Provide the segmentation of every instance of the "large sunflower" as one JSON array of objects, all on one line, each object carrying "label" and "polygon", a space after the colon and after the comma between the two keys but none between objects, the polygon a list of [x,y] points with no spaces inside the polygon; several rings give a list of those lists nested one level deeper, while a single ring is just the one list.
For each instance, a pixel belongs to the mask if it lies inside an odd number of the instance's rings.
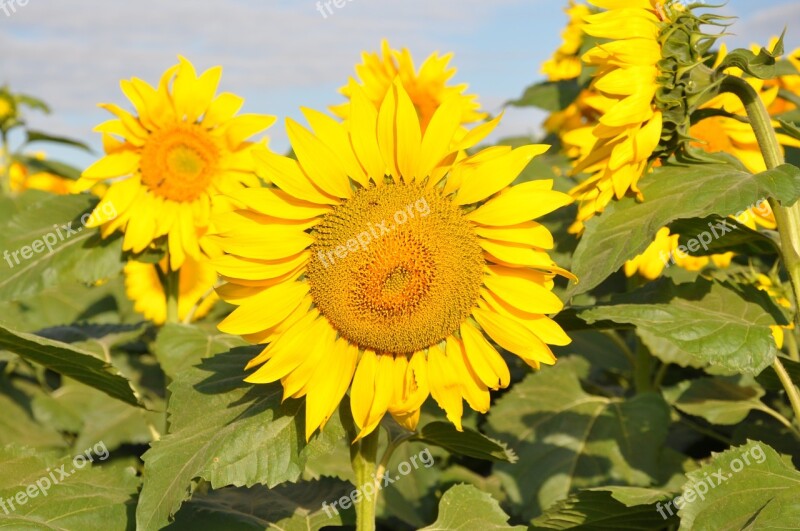
[{"label": "large sunflower", "polygon": [[282,382],[285,397],[306,397],[306,437],[325,424],[351,386],[350,405],[361,438],[373,431],[386,412],[411,430],[417,425],[421,406],[430,393],[460,430],[464,398],[473,409],[484,412],[489,408],[489,390],[508,386],[510,375],[505,361],[484,334],[534,367],[556,361],[547,344],[565,345],[571,340],[548,315],[560,311],[563,303],[551,292],[554,274],[572,275],[557,266],[546,253],[554,245],[551,233],[533,219],[572,202],[568,195],[551,190],[552,180],[532,181],[510,186],[529,161],[548,146],[494,147],[457,160],[457,153],[475,145],[489,134],[496,121],[477,127],[462,138],[458,133],[462,119],[460,98],[449,98],[434,112],[423,134],[418,114],[400,78],[395,79],[378,109],[359,86],[353,87],[349,119],[343,124],[319,112],[304,110],[312,131],[287,119],[287,131],[298,161],[265,151],[259,155],[263,173],[276,187],[240,190],[233,196],[244,208],[215,217],[216,235],[209,236],[228,254],[213,261],[228,283],[219,289],[220,296],[239,307],[219,325],[220,330],[268,345],[247,367],[261,367],[246,378],[253,383]]},{"label": "large sunflower", "polygon": [[[476,122],[486,118],[486,113],[480,112],[480,106],[475,95],[464,94],[467,84],[448,85],[448,81],[456,73],[456,69],[448,66],[452,53],[441,56],[437,53],[430,55],[422,64],[417,72],[411,55],[408,49],[396,50],[391,48],[385,38],[381,43],[381,53],[362,53],[362,64],[356,66],[356,74],[359,79],[350,78],[347,84],[340,89],[341,94],[350,99],[356,87],[360,87],[377,110],[395,78],[399,77],[404,88],[418,113],[423,133],[437,108],[447,99],[454,98],[460,103],[462,115],[460,122],[466,124]],[[331,111],[342,118],[348,118],[350,114],[350,101],[331,107]]]},{"label": "large sunflower", "polygon": [[[95,130],[103,133],[105,156],[83,172],[79,185],[85,189],[104,179],[115,179],[95,211],[92,224],[102,226],[101,232],[104,238],[119,229],[125,233],[123,249],[139,253],[160,237],[166,236],[172,270],[179,268],[187,256],[197,260],[202,259],[198,241],[209,225],[211,196],[231,193],[245,185],[257,185],[252,150],[256,146],[247,139],[269,127],[276,119],[272,116],[249,114],[236,116],[244,100],[231,93],[216,94],[222,67],[214,67],[198,76],[191,62],[181,57],[180,62],[165,72],[156,88],[137,78],[121,82],[122,90],[135,108],[136,116],[113,104],[100,105],[118,117],[97,126]],[[112,204],[118,216],[112,220],[103,215],[105,203]]]}]

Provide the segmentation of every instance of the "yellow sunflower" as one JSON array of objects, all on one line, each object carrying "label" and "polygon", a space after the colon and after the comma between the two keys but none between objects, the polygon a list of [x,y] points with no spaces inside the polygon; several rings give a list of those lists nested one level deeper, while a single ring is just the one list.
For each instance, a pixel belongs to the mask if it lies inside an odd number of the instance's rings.
[{"label": "yellow sunflower", "polygon": [[[398,76],[418,113],[422,130],[424,132],[437,108],[447,99],[453,98],[460,103],[462,116],[460,122],[466,124],[483,120],[487,114],[480,111],[480,104],[476,101],[478,96],[464,94],[467,84],[451,85],[446,84],[456,72],[456,68],[447,67],[452,57],[452,52],[441,56],[437,53],[432,54],[423,63],[417,72],[410,52],[405,48],[398,50],[392,49],[385,39],[381,42],[381,53],[362,53],[362,63],[356,66],[357,80],[351,77],[346,85],[339,92],[350,100],[356,87],[360,87],[377,110],[395,79]],[[350,101],[331,107],[331,112],[346,120],[350,115]]]},{"label": "yellow sunflower", "polygon": [[643,252],[625,263],[624,270],[626,276],[631,277],[637,273],[648,280],[655,280],[663,273],[664,269],[674,264],[688,271],[701,271],[711,263],[720,268],[724,268],[729,266],[734,254],[730,252],[705,256],[691,256],[687,250],[679,247],[679,234],[671,234],[669,228],[663,227],[658,231],[654,240]]},{"label": "yellow sunflower", "polygon": [[541,72],[547,76],[548,81],[557,81],[577,78],[580,74],[582,69],[581,59],[578,54],[583,43],[584,35],[582,28],[584,18],[592,13],[590,9],[586,4],[578,4],[574,0],[570,0],[568,7],[563,10],[568,15],[568,24],[561,33],[562,43],[551,58],[542,64]]},{"label": "yellow sunflower", "polygon": [[[162,276],[166,274],[168,269],[167,261],[163,259],[159,265],[134,261],[129,261],[124,268],[126,294],[134,303],[134,309],[143,314],[145,318],[159,325],[164,324],[167,316],[167,303],[163,285]],[[218,299],[217,295],[213,290],[218,278],[215,268],[207,260],[197,261],[187,257],[179,271],[178,318],[184,320],[191,316],[191,320],[200,319],[208,313]]]},{"label": "yellow sunflower", "polygon": [[303,109],[311,130],[289,119],[286,127],[297,161],[265,150],[258,155],[262,172],[276,187],[240,190],[233,197],[245,207],[215,218],[215,241],[226,254],[213,262],[227,283],[217,291],[238,308],[219,325],[221,331],[269,345],[247,365],[260,368],[246,378],[251,383],[283,382],[284,397],[306,397],[306,437],[325,424],[348,389],[359,439],[372,432],[387,412],[408,429],[415,429],[423,403],[430,394],[460,430],[464,399],[475,411],[488,411],[491,391],[508,386],[510,375],[505,361],[486,336],[533,367],[556,362],[548,344],[565,345],[571,340],[548,315],[560,311],[563,303],[551,291],[556,273],[574,278],[547,256],[554,243],[549,230],[532,220],[573,201],[568,195],[552,190],[552,181],[535,181],[509,186],[532,158],[546,150],[548,146],[492,147],[459,159],[455,155],[485,139],[497,122],[480,125],[461,138],[462,102],[457,96],[446,100],[433,114],[423,134],[418,114],[401,78],[394,80],[378,108],[358,85],[352,88],[350,116],[344,124],[310,109]]},{"label": "yellow sunflower", "polygon": [[[756,286],[759,290],[766,291],[774,301],[781,306],[788,309],[791,308],[791,303],[785,296],[782,289],[780,289],[780,285],[776,286],[768,275],[758,274],[756,278]],[[789,324],[784,326],[778,325],[771,325],[770,327],[777,346],[780,350],[784,343],[784,330],[790,330],[794,329],[794,324],[790,322]]]},{"label": "yellow sunflower", "polygon": [[650,158],[659,143],[662,127],[662,114],[654,102],[659,76],[658,62],[662,59],[659,37],[661,29],[657,0],[635,0],[624,2],[617,0],[591,0],[591,4],[608,10],[584,17],[583,31],[592,37],[612,40],[597,45],[583,56],[584,62],[597,68],[598,73],[592,81],[591,88],[597,94],[591,95],[591,106],[603,112],[591,132],[591,138],[584,136],[582,143],[591,145],[576,162],[574,173],[585,172],[592,175],[569,192],[580,202],[577,220],[569,230],[575,234],[582,231],[584,221],[602,211],[613,198],[619,199],[631,192],[641,198],[637,183],[645,172]]},{"label": "yellow sunflower", "polygon": [[[117,117],[95,127],[103,136],[106,156],[85,170],[78,182],[83,190],[104,179],[115,179],[94,212],[92,226],[100,226],[104,238],[117,230],[125,232],[123,249],[139,253],[160,237],[166,237],[171,269],[177,270],[188,256],[199,261],[202,257],[198,240],[207,230],[209,224],[211,196],[230,193],[246,185],[258,185],[252,154],[255,145],[247,140],[273,124],[276,117],[256,114],[236,115],[243,103],[243,98],[230,93],[216,94],[222,67],[214,67],[198,76],[192,63],[180,56],[179,63],[165,72],[156,89],[138,78],[122,81],[121,88],[136,110],[136,116],[113,104],[100,105]],[[111,220],[103,212],[115,211],[119,215]],[[106,203],[113,204],[113,209],[104,208]]]}]

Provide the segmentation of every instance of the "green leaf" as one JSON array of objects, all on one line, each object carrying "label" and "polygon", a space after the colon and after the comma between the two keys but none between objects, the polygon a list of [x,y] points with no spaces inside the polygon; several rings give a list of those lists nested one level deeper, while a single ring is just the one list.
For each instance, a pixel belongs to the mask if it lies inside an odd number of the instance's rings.
[{"label": "green leaf", "polygon": [[574,79],[554,82],[544,82],[535,84],[526,88],[522,96],[515,100],[508,101],[506,105],[520,107],[533,106],[551,112],[561,111],[575,101],[581,90],[581,86]]},{"label": "green leaf", "polygon": [[589,368],[583,359],[561,359],[557,365],[529,375],[498,400],[489,412],[487,433],[506,442],[520,456],[517,464],[499,463],[493,468],[503,476],[510,500],[521,507],[521,517],[530,520],[577,488],[592,487],[610,483],[640,486],[647,486],[657,481],[661,452],[669,423],[669,408],[660,396],[647,393],[628,399],[591,395],[582,390],[579,374],[585,374]]},{"label": "green leaf", "polygon": [[118,374],[113,366],[87,352],[75,348],[67,344],[39,337],[31,334],[14,331],[0,325],[0,348],[8,350],[26,359],[99,390],[111,397],[131,405],[141,406],[128,380]]},{"label": "green leaf", "polygon": [[314,436],[309,443],[305,442],[303,400],[291,400],[281,403],[282,387],[279,383],[267,385],[255,385],[244,382],[244,365],[259,351],[258,347],[236,349],[202,361],[199,367],[191,367],[179,373],[170,387],[172,395],[169,403],[170,433],[157,441],[143,457],[145,463],[144,482],[137,511],[138,528],[145,530],[158,529],[166,525],[193,489],[193,482],[197,477],[208,481],[214,489],[230,486],[251,486],[258,483],[272,487],[281,483],[298,479],[309,456],[329,452],[346,434],[336,416],[329,421],[322,433]]},{"label": "green leaf", "polygon": [[765,311],[758,299],[766,293],[743,287],[737,292],[731,285],[701,279],[695,282],[676,285],[669,279],[661,279],[630,295],[625,299],[647,301],[647,304],[615,304],[582,311],[579,315],[590,323],[601,320],[632,324],[653,335],[668,341],[681,350],[694,356],[697,360],[738,372],[756,374],[772,363],[778,351],[769,326],[776,324],[776,318]]},{"label": "green leaf", "polygon": [[677,386],[664,390],[663,393],[668,402],[681,411],[688,414],[701,417],[714,424],[733,425],[743,421],[752,410],[764,410],[765,406],[760,399],[764,394],[763,390],[754,386],[742,386],[737,384],[738,378],[717,377],[682,381]]},{"label": "green leaf", "polygon": [[723,59],[715,70],[720,73],[731,67],[739,68],[749,75],[762,79],[771,79],[777,76],[776,66],[777,62],[777,57],[783,54],[783,32],[771,51],[762,47],[757,54],[747,49],[736,49],[729,52]]},{"label": "green leaf", "polygon": [[791,205],[800,195],[800,169],[790,165],[782,165],[774,169],[754,175],[728,164],[698,164],[690,166],[667,166],[659,168],[642,180],[640,189],[646,199],[642,204],[631,198],[610,202],[603,214],[596,216],[587,222],[585,231],[574,254],[572,270],[581,281],[567,292],[572,295],[586,292],[595,287],[623,265],[625,261],[641,253],[653,240],[658,230],[678,219],[701,218],[712,215],[723,216],[740,213],[766,198],[775,198],[785,206]]},{"label": "green leaf", "polygon": [[33,96],[21,93],[18,93],[13,96],[15,101],[20,104],[22,104],[30,108],[30,109],[39,110],[45,113],[49,114],[51,111],[48,105],[42,100]]},{"label": "green leaf", "polygon": [[54,449],[66,447],[64,439],[51,424],[37,422],[31,414],[32,402],[41,397],[46,395],[36,386],[2,377],[0,381],[0,426],[0,447],[13,443],[21,444],[38,449]]},{"label": "green leaf", "polygon": [[[318,480],[278,486],[272,490],[259,485],[251,488],[225,488],[204,494],[197,494],[183,506],[176,516],[175,522],[164,529],[171,531],[195,531],[205,529],[215,529],[229,531],[251,531],[270,529],[289,531],[316,531],[328,526],[355,525],[355,513],[352,507],[344,512],[331,508],[330,504],[353,492],[353,487],[350,483],[330,478]],[[322,504],[327,504],[327,512]]]},{"label": "green leaf", "polygon": [[85,229],[80,218],[96,204],[97,199],[87,195],[71,195],[67,196],[52,196],[15,216],[0,229],[0,248],[5,250],[1,267],[7,270],[0,278],[0,300],[17,300],[34,295],[46,288],[71,281],[91,283],[117,275],[123,269],[120,257],[121,238],[101,241],[95,229]]},{"label": "green leaf", "polygon": [[433,422],[424,426],[415,440],[442,447],[454,453],[485,460],[515,462],[517,456],[504,443],[494,440],[479,432],[465,427],[463,432],[458,431],[451,422]]},{"label": "green leaf", "polygon": [[663,528],[668,525],[677,523],[677,518],[673,517],[662,518],[655,504],[659,501],[670,497],[671,493],[667,491],[637,487],[602,487],[581,490],[558,502],[543,514],[532,521],[534,529],[590,529],[594,531],[616,531],[621,529],[647,531]]},{"label": "green leaf", "polygon": [[26,131],[27,133],[27,139],[26,144],[37,142],[49,142],[67,145],[78,148],[92,154],[93,151],[86,143],[65,137],[53,135],[39,131],[31,130],[30,129]]},{"label": "green leaf", "polygon": [[793,466],[790,459],[782,456],[765,443],[750,441],[746,444],[715,455],[712,461],[698,470],[688,474],[688,482],[684,485],[682,499],[672,505],[680,505],[681,530],[702,529],[797,529],[800,524],[800,504],[797,499],[800,488],[800,473]]},{"label": "green leaf", "polygon": [[[776,255],[780,252],[779,241],[770,237],[766,232],[751,229],[732,218],[722,218],[718,216],[711,216],[704,218],[681,219],[669,224],[670,232],[679,234],[679,244],[687,248],[687,254],[694,256],[705,256],[730,252],[749,255]],[[719,232],[719,225],[724,225],[727,232],[724,237],[711,239],[710,243],[705,243],[709,238],[702,233],[709,233],[711,225]],[[697,243],[692,243],[693,239]]]},{"label": "green leaf", "polygon": [[[0,509],[0,528],[37,531],[59,531],[77,529],[101,529],[111,531],[125,531],[133,529],[133,505],[139,482],[134,469],[109,463],[101,463],[102,453],[90,453],[95,462],[90,465],[87,460],[74,462],[72,457],[58,459],[54,455],[20,447],[10,446],[0,449],[0,497],[8,509],[8,513]],[[64,478],[59,470],[63,470],[68,476]]]},{"label": "green leaf", "polygon": [[58,176],[73,180],[77,180],[81,174],[81,170],[71,165],[51,159],[42,159],[23,154],[21,155],[15,155],[13,158],[27,167],[31,173],[44,172],[51,173]]},{"label": "green leaf", "polygon": [[458,485],[451,488],[443,495],[439,505],[439,515],[435,522],[420,531],[453,531],[457,530],[470,531],[479,529],[483,531],[516,529],[524,531],[525,526],[512,526],[508,524],[509,516],[500,508],[499,503],[488,494],[470,485]]},{"label": "green leaf", "polygon": [[220,333],[213,330],[209,331],[196,325],[166,324],[158,333],[154,349],[154,353],[164,371],[170,378],[175,379],[179,373],[195,365],[203,359],[230,350],[235,347],[244,346],[248,344],[239,337]]}]

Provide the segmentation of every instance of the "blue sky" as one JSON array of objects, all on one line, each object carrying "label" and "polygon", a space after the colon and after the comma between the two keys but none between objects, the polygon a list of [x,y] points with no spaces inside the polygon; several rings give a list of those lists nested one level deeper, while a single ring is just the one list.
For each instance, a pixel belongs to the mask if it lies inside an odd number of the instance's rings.
[{"label": "blue sky", "polygon": [[[556,49],[566,17],[561,10],[567,2],[524,0],[349,0],[325,19],[316,8],[316,0],[172,0],[168,2],[152,0],[30,0],[9,17],[0,10],[0,83],[45,99],[56,111],[51,116],[32,115],[31,125],[52,133],[68,135],[88,142],[99,151],[99,136],[90,129],[109,116],[95,106],[99,102],[126,103],[119,89],[119,79],[137,76],[155,83],[163,70],[175,63],[177,54],[185,54],[201,70],[219,63],[225,68],[221,88],[246,97],[245,111],[277,115],[280,121],[268,131],[273,148],[282,152],[287,146],[282,119],[289,116],[302,121],[300,105],[320,109],[342,101],[336,89],[347,81],[363,50],[377,50],[383,36],[395,47],[409,47],[418,65],[431,51],[453,52],[457,83],[467,83],[487,110],[498,113],[504,101],[519,95],[526,85],[541,79],[538,66]],[[800,47],[800,3],[783,0],[730,0],[722,11],[739,17],[726,41],[735,47],[765,41],[788,25],[787,48]],[[530,109],[509,109],[496,136],[536,132],[542,115]],[[84,167],[94,159],[90,155],[47,147],[48,154]]]}]

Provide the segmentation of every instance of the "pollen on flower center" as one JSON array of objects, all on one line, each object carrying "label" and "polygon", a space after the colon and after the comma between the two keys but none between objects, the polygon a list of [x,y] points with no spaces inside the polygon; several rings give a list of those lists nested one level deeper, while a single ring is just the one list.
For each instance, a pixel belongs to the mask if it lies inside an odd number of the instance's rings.
[{"label": "pollen on flower center", "polygon": [[183,124],[154,133],[147,141],[142,150],[141,163],[142,182],[155,194],[174,201],[181,202],[193,201],[206,191],[212,177],[216,173],[220,156],[218,146],[208,132],[197,124]]},{"label": "pollen on flower center", "polygon": [[401,354],[413,353],[439,342],[457,330],[478,301],[484,262],[477,236],[458,208],[438,191],[411,184],[386,184],[357,192],[354,197],[325,216],[312,234],[315,238],[307,274],[314,303],[343,337],[365,349]]}]

